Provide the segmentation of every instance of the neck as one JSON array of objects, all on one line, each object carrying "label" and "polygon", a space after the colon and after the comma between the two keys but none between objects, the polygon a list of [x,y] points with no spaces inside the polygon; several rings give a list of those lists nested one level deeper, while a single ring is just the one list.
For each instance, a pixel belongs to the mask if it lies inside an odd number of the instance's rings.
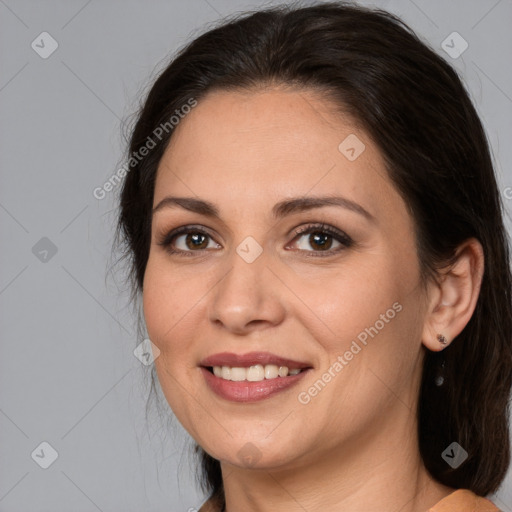
[{"label": "neck", "polygon": [[404,404],[397,401],[402,410],[401,415],[391,414],[387,415],[388,420],[375,425],[363,435],[359,434],[335,447],[330,447],[323,452],[312,451],[307,455],[284,466],[268,468],[241,468],[227,463],[221,462],[226,502],[226,512],[236,512],[242,510],[249,512],[276,512],[298,510],[312,512],[332,510],[376,512],[389,511],[412,512],[425,512],[443,498],[455,490],[433,480],[422,463],[418,448],[417,432],[415,414],[410,410],[404,415]]}]

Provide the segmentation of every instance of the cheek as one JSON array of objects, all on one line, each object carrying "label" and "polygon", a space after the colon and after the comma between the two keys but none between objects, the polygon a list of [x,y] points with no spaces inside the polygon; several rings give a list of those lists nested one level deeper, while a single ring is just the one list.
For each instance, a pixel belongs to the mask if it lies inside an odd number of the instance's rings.
[{"label": "cheek", "polygon": [[144,317],[149,337],[154,344],[160,349],[160,355],[154,361],[156,373],[164,395],[171,409],[185,428],[193,435],[195,434],[194,424],[189,420],[198,414],[194,409],[195,400],[190,400],[190,394],[184,391],[183,382],[191,382],[192,373],[195,369],[192,364],[190,351],[191,341],[187,337],[195,331],[192,325],[187,327],[187,312],[190,312],[201,296],[196,292],[197,297],[190,296],[185,292],[192,287],[183,288],[184,283],[176,284],[176,273],[171,272],[156,261],[149,259],[146,269],[143,287],[143,303]]},{"label": "cheek", "polygon": [[199,272],[192,266],[187,269],[178,269],[172,266],[162,257],[157,256],[149,259],[146,269],[143,286],[143,301],[144,317],[149,337],[152,342],[161,350],[160,366],[165,365],[166,369],[174,375],[178,375],[182,378],[189,378],[197,369],[197,362],[202,350],[200,344],[205,337],[208,297],[207,291],[215,284],[208,277],[208,272]]},{"label": "cheek", "polygon": [[146,269],[143,286],[143,304],[144,316],[149,336],[152,342],[164,353],[173,351],[173,341],[180,332],[181,322],[190,308],[189,302],[194,299],[187,294],[187,288],[176,284],[176,273],[173,273],[155,258],[150,257]]},{"label": "cheek", "polygon": [[330,352],[346,351],[351,341],[367,328],[381,322],[380,315],[391,309],[388,316],[394,315],[395,311],[391,306],[403,296],[401,284],[396,282],[396,274],[391,263],[380,255],[374,257],[362,259],[353,258],[350,263],[316,276],[295,277],[293,291],[303,303],[301,309],[306,315],[303,320],[308,322],[308,329],[318,341],[322,340],[325,349]]},{"label": "cheek", "polygon": [[410,382],[410,373],[418,354],[421,319],[417,306],[419,300],[416,269],[413,261],[397,260],[393,254],[381,252],[355,258],[348,264],[314,279],[310,276],[299,278],[294,289],[298,297],[302,297],[308,308],[301,307],[301,320],[312,339],[322,347],[321,373],[329,371],[337,377],[325,376],[332,380],[331,390],[323,394],[325,410],[332,410],[340,400],[350,403],[365,404],[359,412],[364,415],[368,413],[367,405],[371,410],[379,410],[379,400],[388,399],[388,388],[378,379],[383,379],[393,390]]},{"label": "cheek", "polygon": [[162,336],[164,329],[164,319],[167,319],[168,300],[171,300],[164,291],[160,277],[161,275],[149,259],[144,277],[142,298],[143,296],[143,307],[144,317],[149,336],[152,342],[161,350],[163,350]]}]

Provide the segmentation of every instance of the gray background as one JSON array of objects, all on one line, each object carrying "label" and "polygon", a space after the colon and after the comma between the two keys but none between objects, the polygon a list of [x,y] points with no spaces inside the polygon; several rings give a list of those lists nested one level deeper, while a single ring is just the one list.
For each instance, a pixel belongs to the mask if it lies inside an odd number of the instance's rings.
[{"label": "gray background", "polygon": [[[0,170],[0,227],[3,240],[0,255],[0,327],[2,332],[0,362],[0,512],[184,511],[205,501],[195,486],[184,433],[179,424],[170,429],[164,419],[152,414],[146,429],[144,412],[151,366],[145,366],[132,353],[142,339],[136,334],[134,315],[126,305],[127,297],[107,276],[115,215],[114,193],[99,201],[91,193],[116,171],[123,156],[120,122],[136,108],[139,93],[162,65],[163,60],[185,42],[206,29],[206,24],[232,12],[273,4],[246,0],[135,1],[101,0],[0,0]],[[382,6],[399,15],[461,72],[483,119],[495,157],[498,176],[508,211],[512,200],[511,154],[512,70],[512,0],[434,1],[393,0],[361,3]],[[457,60],[445,55],[440,43],[457,30],[470,46]],[[44,60],[30,45],[45,30],[59,43],[56,51]],[[45,440],[59,455],[48,469],[42,469],[31,455]],[[512,471],[493,500],[505,511],[512,511]]]}]

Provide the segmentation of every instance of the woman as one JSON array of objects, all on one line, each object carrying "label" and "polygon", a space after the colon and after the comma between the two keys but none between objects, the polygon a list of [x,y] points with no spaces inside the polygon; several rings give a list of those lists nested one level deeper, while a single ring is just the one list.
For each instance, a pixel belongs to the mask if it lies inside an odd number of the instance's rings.
[{"label": "woman", "polygon": [[508,242],[502,219],[502,207],[487,142],[480,120],[456,72],[397,18],[385,12],[335,2],[308,7],[281,7],[238,16],[196,38],[174,58],[153,85],[139,113],[130,139],[130,167],[121,191],[118,235],[131,259],[134,297],[141,296],[148,336],[159,351],[153,366],[169,406],[196,443],[201,466],[203,488],[210,496],[200,511],[317,510],[425,512],[499,510],[485,496],[497,490],[509,466],[508,403],[512,381],[511,336],[511,283]]}]

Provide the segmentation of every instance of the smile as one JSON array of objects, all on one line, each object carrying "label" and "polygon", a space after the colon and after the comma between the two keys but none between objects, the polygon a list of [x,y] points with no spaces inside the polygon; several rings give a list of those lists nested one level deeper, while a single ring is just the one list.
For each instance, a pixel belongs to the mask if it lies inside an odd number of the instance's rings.
[{"label": "smile", "polygon": [[258,382],[267,379],[274,379],[280,377],[286,377],[289,375],[295,375],[303,371],[299,368],[289,368],[286,366],[280,366],[272,364],[265,365],[257,364],[247,368],[243,367],[213,366],[212,369],[214,375],[222,379],[232,381],[243,381]]},{"label": "smile", "polygon": [[254,352],[243,354],[237,354],[224,352],[207,357],[200,362],[200,368],[205,379],[207,386],[217,395],[227,400],[239,402],[250,402],[260,400],[290,388],[312,369],[312,366],[308,363],[285,358],[269,352]]}]

